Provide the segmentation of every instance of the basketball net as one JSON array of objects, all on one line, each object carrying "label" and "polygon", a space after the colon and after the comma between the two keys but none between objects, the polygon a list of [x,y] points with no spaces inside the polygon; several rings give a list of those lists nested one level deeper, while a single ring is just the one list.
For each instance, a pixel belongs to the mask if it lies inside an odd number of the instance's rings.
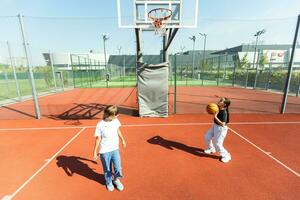
[{"label": "basketball net", "polygon": [[166,27],[166,23],[165,23],[161,20],[159,19],[157,19],[153,21],[152,24],[154,28],[155,34],[158,35],[158,34],[162,36],[165,35],[166,35],[166,31],[167,31]]},{"label": "basketball net", "polygon": [[165,35],[167,30],[166,25],[167,25],[167,21],[171,18],[172,12],[170,9],[164,8],[157,8],[152,10],[148,12],[148,17],[152,22],[152,24],[154,28],[155,32],[155,34],[160,34],[158,35],[164,36]]}]

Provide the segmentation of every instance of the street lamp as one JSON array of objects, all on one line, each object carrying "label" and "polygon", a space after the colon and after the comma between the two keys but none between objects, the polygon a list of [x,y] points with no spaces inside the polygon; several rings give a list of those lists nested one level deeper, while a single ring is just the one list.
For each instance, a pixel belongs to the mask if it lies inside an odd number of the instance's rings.
[{"label": "street lamp", "polygon": [[183,55],[183,51],[185,48],[185,46],[180,46],[181,52]]},{"label": "street lamp", "polygon": [[[122,46],[120,46],[118,48],[119,56],[120,58]],[[120,67],[119,66],[120,70],[120,79],[122,76],[122,68]],[[123,83],[124,85],[124,80]]]},{"label": "street lamp", "polygon": [[193,41],[193,46],[192,61],[192,79],[194,79],[194,52],[195,46],[196,36],[193,36],[188,38]]},{"label": "street lamp", "polygon": [[[253,69],[255,66],[254,66],[255,64],[256,54],[258,39],[258,37],[266,32],[266,30],[264,29],[261,30],[256,32],[254,36],[256,37],[255,47],[254,54],[253,65]],[[256,72],[254,84],[253,89],[256,87],[257,79],[258,69],[258,65],[256,64]]]},{"label": "street lamp", "polygon": [[107,67],[106,54],[106,49],[105,42],[109,39],[108,34],[102,34],[104,49],[104,58],[105,64],[104,62],[105,67],[106,77],[106,86],[108,87],[109,74],[108,73]]},{"label": "street lamp", "polygon": [[206,44],[206,40],[207,34],[203,33],[199,33],[200,35],[204,37],[204,44],[203,51],[202,66],[202,75],[201,73],[202,84],[203,86],[203,72],[204,68],[205,58]]},{"label": "street lamp", "polygon": [[121,52],[122,46],[119,46],[118,49],[119,55],[121,55]]}]

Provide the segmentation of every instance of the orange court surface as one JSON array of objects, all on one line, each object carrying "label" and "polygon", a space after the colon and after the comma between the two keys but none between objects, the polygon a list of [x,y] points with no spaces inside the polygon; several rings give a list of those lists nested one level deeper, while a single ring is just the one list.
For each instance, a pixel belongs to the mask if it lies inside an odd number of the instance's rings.
[{"label": "orange court surface", "polygon": [[[280,95],[261,91],[245,90],[237,88],[194,88],[181,88],[178,92],[177,114],[172,114],[173,105],[171,92],[169,96],[170,115],[166,118],[141,118],[136,116],[137,110],[135,88],[93,89],[77,89],[63,93],[46,96],[39,98],[42,116],[41,120],[34,119],[33,101],[29,100],[0,108],[0,176],[0,196],[2,200],[14,199],[18,200],[41,199],[45,200],[56,199],[64,200],[71,199],[150,199],[210,200],[221,199],[228,200],[279,199],[300,200],[300,148],[299,144],[300,134],[299,98],[291,96],[287,109],[287,114],[277,114],[280,103]],[[124,177],[122,181],[125,188],[122,192],[116,191],[107,192],[100,160],[93,161],[94,132],[96,123],[101,119],[103,107],[109,104],[116,104],[120,109],[121,129],[127,144],[125,149],[120,147]],[[231,116],[228,133],[224,145],[232,155],[232,160],[228,163],[222,163],[218,154],[205,155],[204,135],[212,124],[212,116],[205,113],[206,102],[215,102],[219,100],[213,94],[223,95],[227,93],[232,102]],[[190,110],[195,112],[184,113]]]}]

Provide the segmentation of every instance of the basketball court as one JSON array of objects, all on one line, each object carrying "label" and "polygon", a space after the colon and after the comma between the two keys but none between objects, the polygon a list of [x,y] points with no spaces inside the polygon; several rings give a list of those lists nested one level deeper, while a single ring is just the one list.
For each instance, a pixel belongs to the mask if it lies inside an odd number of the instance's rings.
[{"label": "basketball court", "polygon": [[115,191],[111,193],[106,191],[103,173],[99,162],[92,161],[93,138],[96,120],[85,120],[73,125],[66,125],[63,121],[41,120],[33,124],[32,120],[12,121],[1,122],[0,136],[1,140],[2,163],[1,168],[2,175],[0,192],[3,199],[62,199],[96,199],[100,197],[106,199],[196,199],[200,198],[209,199],[221,198],[226,199],[299,199],[299,157],[297,153],[299,149],[297,131],[300,125],[299,116],[287,115],[283,118],[279,116],[262,115],[257,118],[237,114],[233,115],[229,133],[225,142],[225,147],[232,153],[232,161],[226,164],[220,162],[218,155],[208,155],[203,153],[204,145],[203,136],[211,125],[211,118],[206,115],[178,115],[167,118],[136,118],[123,115],[119,118],[123,125],[122,130],[127,143],[126,149],[121,149],[125,188],[123,192]]},{"label": "basketball court", "polygon": [[[116,0],[116,11],[119,29],[131,29],[135,36],[136,58],[136,85],[132,84],[128,87],[124,87],[106,88],[76,88],[38,97],[33,93],[33,98],[0,106],[0,196],[1,200],[54,199],[130,199],[191,200],[202,199],[209,200],[222,199],[226,200],[281,199],[296,200],[300,199],[300,159],[299,155],[300,99],[297,95],[287,95],[269,90],[252,89],[233,85],[219,86],[219,77],[217,86],[176,86],[176,70],[174,74],[174,85],[170,85],[168,77],[172,74],[168,51],[173,40],[181,40],[175,37],[179,29],[197,28],[199,1],[167,0]],[[126,148],[120,147],[122,163],[124,191],[107,192],[103,170],[100,160],[93,161],[94,134],[96,125],[102,118],[104,108],[109,105],[116,105],[119,109],[122,134],[126,141]],[[204,136],[213,123],[213,116],[207,113],[206,107],[208,103],[217,102],[222,96],[231,99],[229,128],[224,145],[233,158],[229,163],[222,163],[218,154],[205,154]],[[160,54],[161,58],[160,63],[147,63],[143,61],[144,49],[142,36],[151,33],[161,44]],[[109,69],[105,63],[102,69],[105,73],[107,86],[110,78]],[[283,103],[285,97],[285,114],[280,114]],[[80,85],[89,81],[81,76]],[[108,36],[104,33],[103,40],[107,40]],[[194,68],[192,78],[194,82]],[[95,72],[93,76],[99,75]]]}]

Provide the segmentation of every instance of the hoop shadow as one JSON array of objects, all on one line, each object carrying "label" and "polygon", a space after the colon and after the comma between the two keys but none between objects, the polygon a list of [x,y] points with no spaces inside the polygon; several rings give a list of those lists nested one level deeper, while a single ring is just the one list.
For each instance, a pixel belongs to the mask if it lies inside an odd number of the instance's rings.
[{"label": "hoop shadow", "polygon": [[68,176],[73,176],[74,173],[80,175],[103,185],[105,185],[105,180],[104,175],[96,173],[94,170],[94,169],[91,168],[85,163],[81,161],[86,161],[96,164],[96,162],[92,160],[87,159],[75,156],[68,156],[62,155],[57,157],[56,158],[57,162],[57,166],[62,168]]},{"label": "hoop shadow", "polygon": [[51,118],[65,120],[72,120],[87,119],[91,119],[96,118],[96,116],[104,110],[105,106],[105,105],[95,103],[91,103],[89,104],[75,104],[75,106],[67,110],[60,114],[56,115],[50,115],[49,117]]},{"label": "hoop shadow", "polygon": [[159,145],[165,148],[170,150],[174,150],[174,148],[181,150],[194,155],[196,156],[205,157],[216,159],[218,159],[221,157],[214,155],[212,155],[204,153],[204,150],[200,148],[188,146],[184,144],[178,142],[165,139],[160,136],[155,136],[147,140],[148,143],[156,145]]},{"label": "hoop shadow", "polygon": [[[104,110],[107,105],[105,104],[92,103],[88,104],[75,104],[75,106],[67,110],[60,114],[56,115],[52,115],[46,116],[52,119],[61,120],[72,120],[91,119],[99,119],[103,116],[99,116]],[[119,113],[122,114],[135,116],[139,115],[136,113],[138,113],[136,109],[129,108],[123,107],[118,106]]]}]

